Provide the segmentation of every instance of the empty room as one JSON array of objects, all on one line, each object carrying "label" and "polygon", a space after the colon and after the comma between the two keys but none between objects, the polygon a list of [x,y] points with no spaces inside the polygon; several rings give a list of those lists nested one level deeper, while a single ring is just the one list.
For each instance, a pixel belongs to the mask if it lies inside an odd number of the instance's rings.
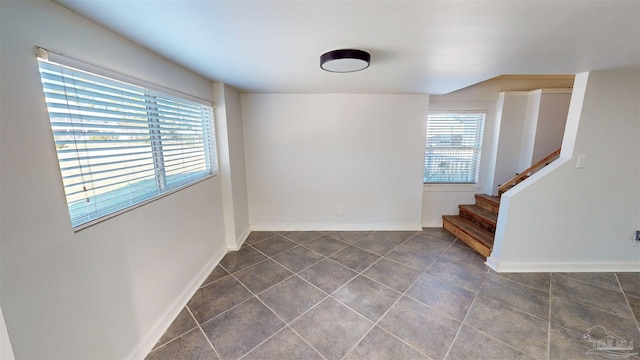
[{"label": "empty room", "polygon": [[0,0],[0,359],[269,359],[488,359],[569,359],[640,358],[640,1],[342,0],[198,0]]}]

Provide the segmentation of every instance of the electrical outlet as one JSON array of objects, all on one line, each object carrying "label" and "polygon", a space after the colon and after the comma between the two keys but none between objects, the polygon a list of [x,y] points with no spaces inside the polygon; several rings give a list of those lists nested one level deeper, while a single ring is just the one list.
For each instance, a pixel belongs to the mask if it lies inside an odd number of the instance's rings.
[{"label": "electrical outlet", "polygon": [[338,215],[342,215],[342,208],[341,206],[337,206],[336,210],[336,214]]},{"label": "electrical outlet", "polygon": [[633,246],[640,246],[640,230],[637,230],[635,233],[633,241]]}]

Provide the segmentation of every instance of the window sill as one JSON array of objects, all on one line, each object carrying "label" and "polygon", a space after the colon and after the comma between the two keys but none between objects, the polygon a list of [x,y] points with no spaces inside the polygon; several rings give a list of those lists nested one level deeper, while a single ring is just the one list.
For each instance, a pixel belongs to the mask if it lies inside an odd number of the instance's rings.
[{"label": "window sill", "polygon": [[132,205],[122,209],[105,215],[89,221],[78,225],[72,228],[75,233],[107,220],[156,201],[180,191],[217,176],[218,172],[216,171],[211,174],[188,183],[159,194],[146,200]]},{"label": "window sill", "polygon": [[480,187],[476,184],[423,184],[423,192],[477,192]]}]

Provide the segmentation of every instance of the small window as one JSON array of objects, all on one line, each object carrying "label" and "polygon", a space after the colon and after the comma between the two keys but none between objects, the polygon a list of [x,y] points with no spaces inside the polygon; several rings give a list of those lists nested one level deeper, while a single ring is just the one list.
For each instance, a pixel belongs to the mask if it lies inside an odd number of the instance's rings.
[{"label": "small window", "polygon": [[212,107],[46,60],[38,59],[40,74],[52,130],[72,227],[77,230],[110,215],[116,214],[216,174],[217,168]]},{"label": "small window", "polygon": [[478,182],[478,177],[485,116],[485,112],[431,112],[428,116],[426,139],[424,178],[424,183],[433,184],[474,184]]}]

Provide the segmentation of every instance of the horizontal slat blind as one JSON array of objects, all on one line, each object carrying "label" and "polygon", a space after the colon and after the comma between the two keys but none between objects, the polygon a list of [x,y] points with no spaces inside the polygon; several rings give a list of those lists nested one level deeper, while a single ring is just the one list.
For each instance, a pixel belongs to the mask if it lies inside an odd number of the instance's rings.
[{"label": "horizontal slat blind", "polygon": [[39,59],[39,67],[71,220],[74,228],[128,208],[217,173],[212,107],[208,106],[45,60]]},{"label": "horizontal slat blind", "polygon": [[446,113],[430,113],[428,117],[426,138],[425,160],[424,183],[477,183],[482,143],[485,114],[481,112],[454,112]]}]

